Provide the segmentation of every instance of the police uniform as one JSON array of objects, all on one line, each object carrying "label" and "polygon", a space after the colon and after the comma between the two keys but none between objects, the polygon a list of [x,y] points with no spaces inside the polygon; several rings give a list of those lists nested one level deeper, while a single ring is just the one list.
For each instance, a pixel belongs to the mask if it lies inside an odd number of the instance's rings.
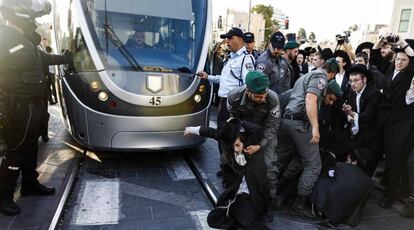
[{"label": "police uniform", "polygon": [[[304,169],[298,185],[298,194],[305,195],[310,194],[318,178],[321,168],[321,162],[318,144],[310,144],[309,142],[312,138],[312,130],[309,122],[307,118],[305,97],[308,92],[318,96],[318,108],[322,103],[327,86],[328,79],[325,70],[317,69],[299,78],[291,91],[289,103],[287,104],[283,118],[279,142],[279,158],[278,167],[281,169],[285,168],[289,162],[285,160],[294,153],[299,154],[294,158],[298,163],[295,168],[290,164],[288,169],[285,169],[284,176],[288,177],[297,175],[303,167]],[[294,149],[297,151],[292,151]]]},{"label": "police uniform", "polygon": [[[12,202],[13,195],[19,175],[20,171],[22,172],[22,178],[21,195],[28,195],[37,194],[46,195],[54,192],[54,188],[48,188],[40,184],[37,179],[38,175],[36,169],[37,163],[38,139],[41,133],[41,125],[44,107],[42,103],[46,92],[46,84],[42,60],[49,64],[58,63],[64,63],[66,59],[62,56],[50,56],[39,51],[37,46],[40,41],[40,37],[36,32],[23,34],[16,29],[8,26],[0,25],[0,42],[2,45],[0,48],[0,92],[5,99],[7,125],[4,134],[4,139],[8,147],[5,153],[5,157],[0,166],[0,202],[8,201]],[[6,206],[3,202],[0,210],[6,214],[13,215],[18,214],[14,211],[7,214],[10,202]]]},{"label": "police uniform", "polygon": [[256,103],[248,99],[248,96],[246,92],[246,86],[243,86],[236,88],[229,93],[227,104],[228,109],[232,117],[236,117],[243,121],[249,121],[261,126],[265,127],[262,140],[260,142],[260,149],[263,153],[267,171],[267,175],[269,182],[269,187],[272,198],[276,198],[276,187],[278,170],[276,166],[277,158],[275,151],[277,144],[277,131],[279,127],[281,117],[279,100],[277,94],[271,90],[267,90],[266,103]]},{"label": "police uniform", "polygon": [[260,55],[256,62],[256,69],[262,72],[268,76],[270,81],[270,88],[277,93],[280,94],[285,92],[291,88],[291,84],[293,72],[293,70],[289,63],[282,57],[274,57],[269,49],[268,49]]}]

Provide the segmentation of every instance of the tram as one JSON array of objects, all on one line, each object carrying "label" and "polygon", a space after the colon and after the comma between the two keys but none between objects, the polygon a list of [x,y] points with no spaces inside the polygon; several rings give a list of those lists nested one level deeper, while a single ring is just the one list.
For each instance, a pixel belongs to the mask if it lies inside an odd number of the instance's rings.
[{"label": "tram", "polygon": [[59,66],[56,71],[58,98],[64,124],[75,140],[88,149],[103,151],[132,151],[173,150],[192,147],[202,144],[205,139],[197,136],[183,137],[183,131],[186,126],[209,126],[209,108],[212,98],[212,87],[210,83],[197,77],[194,73],[203,70],[211,37],[211,0],[54,0],[52,5],[53,13],[53,29],[52,42],[57,51],[70,50],[74,59],[73,64]]}]

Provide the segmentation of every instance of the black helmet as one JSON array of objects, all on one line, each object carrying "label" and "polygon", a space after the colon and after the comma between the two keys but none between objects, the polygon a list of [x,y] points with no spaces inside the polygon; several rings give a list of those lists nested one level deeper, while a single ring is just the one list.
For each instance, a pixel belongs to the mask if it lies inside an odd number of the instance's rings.
[{"label": "black helmet", "polygon": [[51,4],[46,0],[0,0],[0,11],[4,18],[8,19],[11,17],[17,17],[34,20],[36,18],[51,13]]}]

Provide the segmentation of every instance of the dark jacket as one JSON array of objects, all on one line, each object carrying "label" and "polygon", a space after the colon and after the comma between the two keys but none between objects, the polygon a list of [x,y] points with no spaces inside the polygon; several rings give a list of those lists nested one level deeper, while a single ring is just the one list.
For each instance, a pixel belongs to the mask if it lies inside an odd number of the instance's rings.
[{"label": "dark jacket", "polygon": [[375,65],[379,71],[383,73],[384,74],[386,74],[391,67],[392,65],[392,61],[384,59],[381,54],[381,49],[372,49],[370,59],[370,61],[369,61],[371,65]]},{"label": "dark jacket", "polygon": [[[372,84],[367,84],[361,96],[360,101],[360,112],[358,115],[359,127],[359,131],[354,140],[355,140],[359,147],[364,145],[369,146],[376,138],[378,131],[378,121],[377,117],[378,113],[378,105],[381,100],[381,94],[379,90]],[[351,90],[348,97],[348,103],[352,108],[355,113],[357,109],[356,101],[357,93]]]},{"label": "dark jacket", "polygon": [[266,103],[261,103],[261,104],[253,102],[248,99],[245,86],[240,87],[236,88],[229,92],[227,103],[229,113],[231,114],[231,117],[239,118],[241,120],[249,121],[258,125],[264,127],[263,137],[260,143],[261,147],[266,146],[270,140],[276,139],[276,134],[279,127],[281,118],[280,105],[278,97],[276,93],[269,89],[266,98]]},{"label": "dark jacket", "polygon": [[261,71],[269,77],[270,85],[270,89],[279,94],[285,92],[291,88],[291,83],[294,73],[292,67],[285,61],[283,57],[274,57],[271,53],[269,49],[260,55],[256,62],[256,70]]},{"label": "dark jacket", "polygon": [[381,72],[379,71],[377,67],[373,65],[369,65],[368,68],[369,71],[371,71],[374,83],[378,89],[383,89],[385,85],[385,75]]},{"label": "dark jacket", "polygon": [[[264,163],[263,155],[261,151],[250,156],[249,155],[245,155],[247,163],[244,167],[237,164],[234,159],[232,147],[227,144],[223,143],[224,144],[223,148],[226,148],[224,152],[228,164],[225,165],[223,171],[223,178],[226,178],[227,188],[219,197],[216,205],[218,206],[227,205],[228,201],[234,199],[242,181],[243,176],[245,176],[251,198],[256,209],[257,213],[263,213],[270,201],[270,193],[267,186],[266,167]],[[248,121],[242,121],[242,125],[246,131],[247,139],[247,143],[244,143],[245,145],[256,144],[259,138],[255,137],[262,135],[263,128]],[[218,135],[217,129],[206,127],[200,127],[200,135],[206,137],[213,138],[220,142],[220,138]]]}]

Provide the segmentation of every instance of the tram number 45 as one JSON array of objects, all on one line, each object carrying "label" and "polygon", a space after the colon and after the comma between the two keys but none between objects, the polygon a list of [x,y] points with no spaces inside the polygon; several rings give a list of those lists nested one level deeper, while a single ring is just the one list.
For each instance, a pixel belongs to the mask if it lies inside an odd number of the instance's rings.
[{"label": "tram number 45", "polygon": [[160,105],[161,103],[161,97],[152,97],[149,102],[151,105],[156,106]]}]

